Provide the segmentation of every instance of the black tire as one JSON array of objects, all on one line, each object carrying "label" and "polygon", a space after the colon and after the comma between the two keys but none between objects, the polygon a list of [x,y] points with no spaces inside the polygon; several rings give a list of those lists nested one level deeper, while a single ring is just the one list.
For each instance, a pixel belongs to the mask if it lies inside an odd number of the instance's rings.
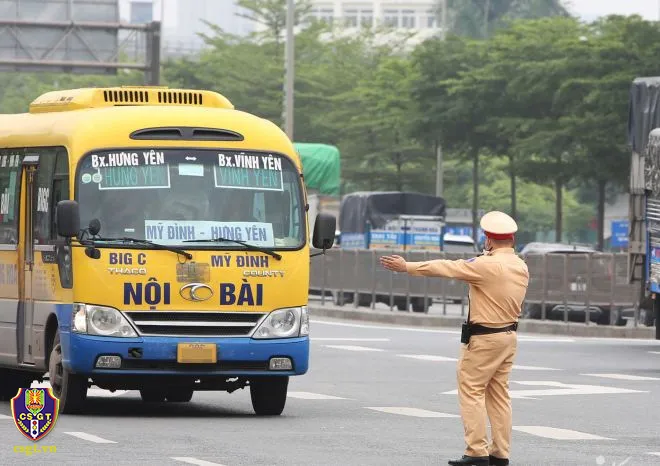
[{"label": "black tire", "polygon": [[139,391],[143,402],[152,403],[161,402],[165,402],[165,392],[160,390],[154,389],[144,389]]},{"label": "black tire", "polygon": [[88,377],[72,373],[63,366],[62,361],[62,348],[60,342],[59,330],[57,330],[51,346],[52,349],[49,358],[49,378],[53,394],[60,401],[59,412],[65,414],[77,413],[81,411],[87,397],[88,383]]},{"label": "black tire", "polygon": [[395,297],[394,300],[394,304],[400,312],[401,311],[407,311],[409,310],[407,304],[406,298],[404,297]]},{"label": "black tire", "polygon": [[370,307],[372,302],[372,296],[367,294],[359,294],[358,297],[358,306],[361,307]]},{"label": "black tire", "polygon": [[[533,319],[537,320],[542,318],[542,308],[541,304],[533,303],[525,303],[523,307],[522,317],[526,319]],[[546,320],[550,317],[546,314]]]},{"label": "black tire", "polygon": [[166,393],[166,398],[168,402],[189,402],[192,398],[194,391],[191,389],[177,389],[175,390],[171,390]]},{"label": "black tire", "polygon": [[10,401],[17,393],[20,388],[29,388],[36,377],[31,374],[26,372],[6,369],[0,369],[0,401]]},{"label": "black tire", "polygon": [[253,409],[257,415],[266,416],[279,415],[282,413],[286,403],[289,378],[288,376],[274,376],[250,380],[250,390]]},{"label": "black tire", "polygon": [[[416,312],[424,312],[424,298],[422,297],[417,297],[415,298],[411,298],[412,311]],[[427,307],[430,308],[433,302],[432,298],[428,298],[427,301],[428,304]]]}]

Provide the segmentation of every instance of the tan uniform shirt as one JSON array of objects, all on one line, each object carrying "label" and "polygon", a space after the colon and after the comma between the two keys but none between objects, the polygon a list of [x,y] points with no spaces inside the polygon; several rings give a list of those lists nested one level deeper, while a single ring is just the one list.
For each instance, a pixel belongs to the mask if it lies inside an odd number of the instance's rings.
[{"label": "tan uniform shirt", "polygon": [[470,323],[494,327],[501,327],[518,321],[528,285],[529,275],[526,263],[516,255],[513,248],[500,248],[481,256],[465,260],[434,260],[423,262],[407,262],[407,269],[408,273],[415,276],[422,276],[452,278],[460,279],[469,283],[470,311]]}]

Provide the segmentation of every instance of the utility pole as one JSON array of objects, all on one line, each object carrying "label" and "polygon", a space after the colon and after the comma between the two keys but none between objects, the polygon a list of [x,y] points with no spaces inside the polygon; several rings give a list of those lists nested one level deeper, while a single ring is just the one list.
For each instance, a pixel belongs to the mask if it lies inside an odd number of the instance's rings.
[{"label": "utility pole", "polygon": [[448,8],[448,0],[442,0],[441,3],[441,9],[442,7],[441,16],[441,25],[442,29],[441,36],[443,40],[445,40],[447,36],[447,30]]},{"label": "utility pole", "polygon": [[[444,176],[443,163],[443,157],[441,141],[436,142],[436,187],[435,191],[437,197],[442,197],[443,191],[443,180]],[[447,36],[448,13],[447,8],[448,0],[441,0],[441,29],[442,27],[441,35],[443,42]]]},{"label": "utility pole", "polygon": [[443,167],[443,158],[442,147],[439,142],[436,147],[436,197],[442,197],[443,191],[443,180],[444,176]]},{"label": "utility pole", "polygon": [[294,133],[294,42],[294,33],[293,33],[295,13],[294,9],[295,7],[294,0],[287,0],[286,23],[285,67],[285,90],[284,94],[285,124],[285,131],[290,140],[293,141]]},{"label": "utility pole", "polygon": [[490,4],[490,0],[486,0],[485,2],[484,21],[484,39],[488,39],[489,25],[489,18]]}]

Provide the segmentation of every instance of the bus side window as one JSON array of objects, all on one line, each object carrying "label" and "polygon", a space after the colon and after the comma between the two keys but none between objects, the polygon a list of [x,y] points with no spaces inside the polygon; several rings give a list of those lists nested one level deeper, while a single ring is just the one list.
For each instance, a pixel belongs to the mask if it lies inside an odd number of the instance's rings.
[{"label": "bus side window", "polygon": [[0,150],[0,244],[7,244],[16,245],[18,242],[18,213],[20,197],[20,173],[22,156],[15,150]]},{"label": "bus side window", "polygon": [[34,243],[40,245],[49,244],[51,237],[51,214],[52,184],[55,165],[56,149],[39,149],[39,165],[35,176],[34,191]]},{"label": "bus side window", "polygon": [[58,149],[57,154],[52,186],[52,194],[50,212],[50,223],[51,227],[50,234],[50,239],[54,240],[58,239],[57,230],[55,223],[55,213],[56,207],[59,201],[69,199],[69,169],[67,151],[64,149]]}]

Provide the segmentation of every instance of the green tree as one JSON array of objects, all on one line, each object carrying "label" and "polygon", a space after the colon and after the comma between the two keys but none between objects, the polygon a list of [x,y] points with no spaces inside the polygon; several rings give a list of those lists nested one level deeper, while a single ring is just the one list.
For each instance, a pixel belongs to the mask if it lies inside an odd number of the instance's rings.
[{"label": "green tree", "polygon": [[559,119],[566,115],[567,109],[557,102],[558,91],[565,80],[576,72],[565,67],[567,59],[580,44],[579,38],[583,35],[584,27],[574,18],[546,18],[537,20],[520,20],[513,23],[510,28],[498,31],[488,45],[488,59],[465,76],[463,87],[490,103],[487,111],[486,126],[494,134],[489,138],[509,157],[512,198],[515,198],[515,177],[520,176],[528,180],[543,184],[553,183],[555,191],[555,233],[558,240],[562,239],[563,227],[563,203],[564,186],[577,175],[576,168],[582,153],[575,148],[574,139],[568,129],[560,124]]},{"label": "green tree", "polygon": [[568,16],[568,12],[560,0],[447,0],[449,29],[454,34],[476,38],[486,38],[491,36],[495,31],[508,26],[511,20],[518,19],[531,19],[549,16]]},{"label": "green tree", "polygon": [[472,163],[472,185],[473,233],[476,240],[477,230],[477,213],[479,205],[479,162],[480,150],[484,145],[482,127],[486,114],[482,113],[485,103],[474,99],[470,96],[452,91],[453,80],[478,65],[483,58],[483,48],[479,43],[455,36],[451,36],[444,40],[433,39],[424,42],[414,51],[412,61],[416,71],[416,76],[411,84],[412,96],[417,106],[417,116],[414,122],[413,135],[428,147],[433,147],[433,155],[438,146]]},{"label": "green tree", "polygon": [[657,73],[654,57],[660,53],[660,30],[653,24],[637,16],[626,17],[614,16],[594,22],[581,38],[579,46],[574,48],[565,65],[572,75],[561,84],[558,104],[566,109],[566,114],[559,122],[573,139],[575,150],[582,152],[580,171],[580,178],[595,185],[597,190],[597,247],[602,250],[604,243],[603,235],[605,206],[608,187],[622,188],[626,184],[629,172],[630,155],[621,133],[627,122],[628,101],[630,84],[634,77]]}]

